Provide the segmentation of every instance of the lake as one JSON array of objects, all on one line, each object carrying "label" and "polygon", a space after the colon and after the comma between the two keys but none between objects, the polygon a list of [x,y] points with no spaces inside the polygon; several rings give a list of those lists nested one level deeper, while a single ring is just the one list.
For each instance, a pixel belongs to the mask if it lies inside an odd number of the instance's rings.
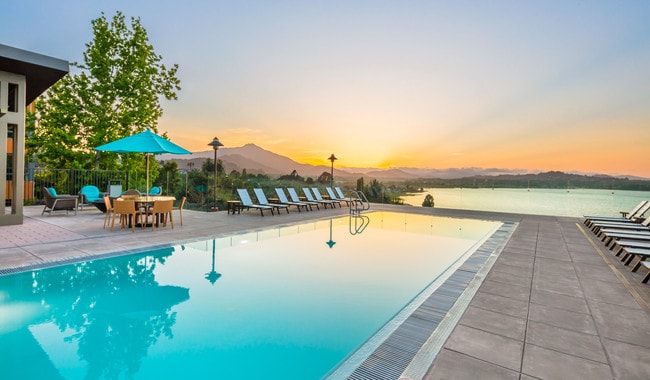
[{"label": "lake", "polygon": [[628,211],[643,200],[650,200],[650,192],[644,191],[634,191],[595,189],[549,189],[469,188],[425,188],[424,192],[401,197],[406,205],[421,206],[426,195],[430,194],[434,197],[435,207],[445,208],[518,213],[527,214],[550,215],[580,217],[584,215],[605,215],[620,216],[620,211]]}]

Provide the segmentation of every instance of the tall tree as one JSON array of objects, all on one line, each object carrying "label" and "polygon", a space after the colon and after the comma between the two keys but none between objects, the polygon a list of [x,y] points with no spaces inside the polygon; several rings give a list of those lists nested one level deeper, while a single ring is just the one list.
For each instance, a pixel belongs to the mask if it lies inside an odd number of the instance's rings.
[{"label": "tall tree", "polygon": [[35,102],[36,120],[33,132],[26,143],[29,154],[35,154],[42,165],[54,168],[90,168],[135,170],[144,168],[144,155],[126,154],[120,157],[116,154],[104,152],[99,154],[92,148],[144,130],[147,126],[157,133],[157,123],[163,112],[160,102],[163,97],[168,100],[177,99],[176,92],[180,90],[180,81],[176,76],[178,65],[167,68],[162,62],[162,57],[156,54],[141,23],[139,18],[131,18],[129,27],[122,12],[117,12],[110,22],[104,15],[92,21],[94,39],[86,45],[83,64],[72,63],[72,71]]}]

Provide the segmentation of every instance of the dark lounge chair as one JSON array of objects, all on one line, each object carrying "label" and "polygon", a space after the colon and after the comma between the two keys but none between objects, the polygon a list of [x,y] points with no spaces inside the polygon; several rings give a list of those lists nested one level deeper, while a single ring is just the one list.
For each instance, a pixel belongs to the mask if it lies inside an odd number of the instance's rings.
[{"label": "dark lounge chair", "polygon": [[47,211],[51,217],[53,211],[66,211],[66,214],[73,210],[76,216],[77,211],[78,201],[78,196],[66,194],[57,194],[55,189],[51,188],[43,187],[43,192],[45,204],[42,215]]}]

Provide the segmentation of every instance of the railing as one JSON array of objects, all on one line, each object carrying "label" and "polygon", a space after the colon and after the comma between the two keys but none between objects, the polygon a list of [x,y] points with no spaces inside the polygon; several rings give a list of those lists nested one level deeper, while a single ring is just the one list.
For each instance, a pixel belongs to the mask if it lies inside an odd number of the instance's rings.
[{"label": "railing", "polygon": [[350,196],[349,204],[350,210],[350,215],[357,216],[363,211],[370,209],[370,204],[365,195],[362,191],[358,191],[352,190]]},{"label": "railing", "polygon": [[134,183],[138,182],[140,176],[129,171],[107,170],[56,169],[31,168],[27,170],[25,177],[25,200],[37,203],[41,203],[44,198],[43,193],[43,187],[54,187],[59,194],[78,194],[82,187],[88,185],[94,185],[102,191],[108,191],[109,183],[121,183],[125,189],[129,189],[129,183]]}]

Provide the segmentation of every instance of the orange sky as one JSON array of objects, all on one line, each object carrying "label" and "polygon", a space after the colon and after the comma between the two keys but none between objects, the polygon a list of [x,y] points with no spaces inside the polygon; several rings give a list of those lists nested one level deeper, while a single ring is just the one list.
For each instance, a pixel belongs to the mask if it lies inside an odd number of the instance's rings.
[{"label": "orange sky", "polygon": [[[193,151],[208,150],[207,144],[215,135],[229,148],[251,143],[301,162],[328,165],[327,157],[334,152],[339,167],[478,167],[541,171],[554,170],[636,175],[650,178],[650,165],[645,157],[650,135],[650,2],[635,1],[619,2],[478,1],[430,2],[333,1],[323,2],[199,2],[185,8],[166,0],[97,2],[63,0],[29,7],[29,2],[9,2],[7,11],[14,15],[3,27],[3,43],[73,61],[82,61],[84,45],[93,37],[90,22],[103,11],[110,16],[120,9],[127,17],[138,16],[149,33],[150,42],[168,65],[178,63],[182,90],[177,101],[163,102],[165,112],[159,124],[159,132],[166,132],[173,141]],[[24,33],[24,25],[33,25],[31,33]]]}]

